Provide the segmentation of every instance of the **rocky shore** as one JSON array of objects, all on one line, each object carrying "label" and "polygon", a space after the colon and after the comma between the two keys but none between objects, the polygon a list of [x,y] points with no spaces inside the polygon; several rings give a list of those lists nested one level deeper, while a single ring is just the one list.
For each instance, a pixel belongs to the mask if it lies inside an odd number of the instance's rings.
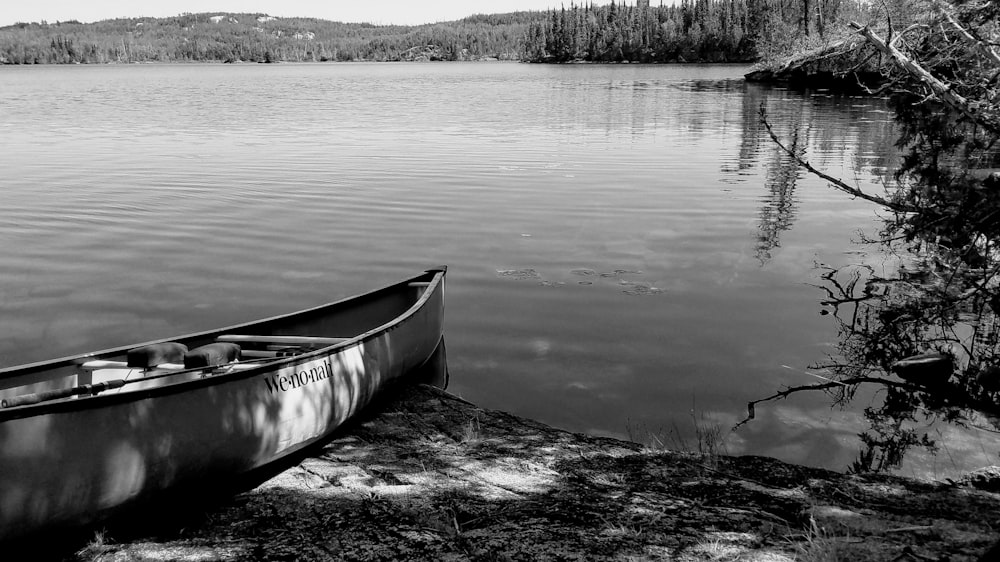
[{"label": "rocky shore", "polygon": [[865,39],[858,34],[817,48],[797,53],[783,59],[761,63],[744,76],[748,82],[775,83],[797,88],[823,88],[846,92],[863,92],[876,89],[885,83],[885,77],[865,53]]},{"label": "rocky shore", "polygon": [[726,560],[779,562],[788,560],[951,561],[977,560],[996,542],[1000,521],[1000,494],[989,489],[996,480],[983,476],[958,483],[929,483],[888,476],[854,476],[782,463],[768,458],[711,456],[648,450],[634,443],[570,433],[501,412],[486,410],[433,387],[421,385],[396,389],[325,445],[252,489],[151,525],[155,530],[120,532],[113,527],[75,552],[75,560],[100,561],[178,560],[189,561],[294,560]]}]

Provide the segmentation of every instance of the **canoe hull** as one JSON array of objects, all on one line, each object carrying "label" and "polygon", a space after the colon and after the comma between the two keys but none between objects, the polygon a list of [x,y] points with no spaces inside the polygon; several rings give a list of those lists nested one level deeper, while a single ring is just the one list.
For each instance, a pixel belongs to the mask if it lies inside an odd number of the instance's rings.
[{"label": "canoe hull", "polygon": [[264,466],[322,439],[371,401],[386,384],[427,362],[443,338],[443,276],[426,290],[430,293],[401,320],[332,348],[236,373],[127,394],[68,401],[69,405],[39,413],[0,421],[0,540],[15,538],[53,526],[81,525],[98,520],[121,508],[181,486],[206,485]]}]

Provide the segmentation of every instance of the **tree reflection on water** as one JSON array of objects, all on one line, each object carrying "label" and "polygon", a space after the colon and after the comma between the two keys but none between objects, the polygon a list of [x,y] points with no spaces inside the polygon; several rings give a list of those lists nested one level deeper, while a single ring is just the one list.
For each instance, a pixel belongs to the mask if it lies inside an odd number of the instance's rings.
[{"label": "tree reflection on water", "polygon": [[[996,404],[1000,387],[1000,359],[998,349],[1000,295],[996,281],[997,267],[971,268],[960,255],[952,255],[941,247],[908,253],[892,275],[879,276],[871,266],[861,265],[838,269],[824,267],[821,288],[827,296],[822,302],[838,324],[839,338],[836,354],[818,367],[824,369],[831,380],[823,385],[838,404],[851,400],[862,383],[879,384],[882,395],[880,403],[863,410],[871,428],[860,434],[863,449],[851,469],[856,472],[889,470],[899,465],[907,451],[918,445],[934,449],[936,444],[919,422],[945,421],[995,432],[1000,428],[1000,407]],[[927,352],[941,352],[949,359],[940,378],[900,375],[898,361]]]},{"label": "tree reflection on water", "polygon": [[[887,260],[877,268],[865,263],[837,268],[818,263],[823,311],[838,324],[836,351],[826,360],[813,366],[825,382],[788,388],[749,404],[749,420],[756,404],[807,390],[822,390],[830,395],[835,405],[847,405],[864,384],[877,384],[879,399],[863,411],[870,428],[861,433],[861,453],[849,469],[855,472],[884,471],[898,467],[909,450],[919,446],[935,451],[937,444],[930,433],[933,424],[940,421],[1000,434],[1000,248],[1000,175],[965,174],[948,193],[949,202],[938,201],[918,211],[899,211],[886,218],[879,240],[866,242],[880,245]],[[905,370],[906,359],[929,353],[941,353],[937,375],[925,376]]]},{"label": "tree reflection on water", "polygon": [[[804,157],[810,150],[818,160],[820,166],[837,166],[842,158],[849,162],[854,174],[867,183],[876,185],[885,184],[893,162],[898,160],[898,151],[893,145],[898,133],[897,126],[888,116],[882,99],[820,92],[807,92],[804,98],[802,93],[751,83],[745,85],[742,100],[742,137],[740,145],[738,174],[763,163],[767,193],[759,198],[760,203],[754,252],[755,256],[762,265],[770,261],[775,251],[780,248],[783,234],[792,229],[799,217],[800,205],[798,190],[808,172],[786,153],[786,149]],[[760,118],[760,109],[763,105],[774,112],[778,135],[788,143],[784,150],[768,138],[770,132]],[[840,126],[828,126],[831,121],[838,122]]]},{"label": "tree reflection on water", "polygon": [[[816,366],[824,382],[788,388],[749,404],[748,420],[753,418],[755,405],[810,389],[827,392],[838,406],[854,400],[862,385],[875,385],[878,399],[863,411],[869,427],[861,433],[861,452],[850,468],[856,472],[888,470],[899,466],[907,452],[917,447],[937,448],[929,430],[936,421],[999,434],[1000,430],[1000,152],[1000,110],[994,101],[1000,98],[1000,56],[990,47],[969,50],[969,37],[998,38],[997,8],[982,9],[961,5],[951,14],[941,11],[929,15],[931,25],[913,28],[918,38],[908,38],[909,58],[900,58],[869,28],[862,29],[870,44],[889,55],[886,72],[891,81],[890,105],[895,114],[903,156],[892,186],[884,195],[868,193],[824,174],[807,162],[794,134],[775,133],[762,105],[761,122],[788,158],[844,192],[880,205],[887,215],[876,241],[888,261],[877,268],[869,263],[837,268],[819,264],[824,311],[838,324],[838,342],[829,358]],[[936,88],[932,75],[945,76],[952,86]],[[974,31],[971,35],[942,31],[951,28]]]},{"label": "tree reflection on water", "polygon": [[[937,421],[1000,434],[1000,234],[997,221],[968,221],[970,214],[953,210],[950,214],[939,212],[930,229],[925,215],[898,212],[886,220],[879,240],[867,243],[881,245],[886,261],[877,267],[864,263],[837,268],[817,263],[822,311],[837,323],[838,337],[834,352],[825,360],[812,366],[824,382],[791,387],[750,403],[748,420],[753,417],[755,405],[806,390],[826,391],[836,406],[845,406],[854,399],[862,385],[873,384],[878,388],[877,399],[863,413],[870,427],[859,434],[862,450],[850,468],[851,472],[886,471],[900,466],[906,453],[915,447],[938,450],[930,431]],[[979,210],[977,216],[993,216],[1000,212],[1000,176],[994,175],[973,182]],[[906,371],[906,359],[936,352],[944,358],[928,373]],[[992,201],[982,197],[981,189],[992,193]],[[968,208],[968,202],[961,202],[957,208]],[[947,240],[943,232],[957,233]]]}]

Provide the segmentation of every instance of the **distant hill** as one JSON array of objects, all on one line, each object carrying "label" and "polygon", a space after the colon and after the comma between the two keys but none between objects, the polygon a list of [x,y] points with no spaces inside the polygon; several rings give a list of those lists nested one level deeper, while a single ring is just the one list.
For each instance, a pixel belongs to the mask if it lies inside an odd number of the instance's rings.
[{"label": "distant hill", "polygon": [[390,61],[426,57],[450,60],[473,60],[486,59],[519,60],[524,56],[526,32],[531,23],[542,20],[546,15],[540,11],[475,16],[452,22],[412,26],[385,26],[337,22],[307,18],[278,18],[258,13],[214,13],[210,12],[165,18],[136,18],[108,20],[86,24],[73,21],[53,23],[21,23],[0,28],[0,63],[15,64],[206,61],[234,62],[239,61],[269,62],[284,61]]}]

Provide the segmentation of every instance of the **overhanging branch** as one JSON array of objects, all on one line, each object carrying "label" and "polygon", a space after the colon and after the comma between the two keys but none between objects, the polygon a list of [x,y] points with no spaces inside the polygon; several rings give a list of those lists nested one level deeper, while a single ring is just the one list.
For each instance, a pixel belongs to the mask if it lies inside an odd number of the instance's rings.
[{"label": "overhanging branch", "polygon": [[761,121],[773,141],[787,154],[801,166],[811,173],[820,177],[830,183],[834,188],[854,196],[883,206],[895,212],[906,213],[919,212],[918,208],[888,200],[884,198],[869,194],[847,184],[840,180],[822,172],[814,167],[807,161],[803,159],[792,150],[785,146],[773,130],[771,125],[767,120],[766,108],[762,105],[760,109],[760,115]]}]

